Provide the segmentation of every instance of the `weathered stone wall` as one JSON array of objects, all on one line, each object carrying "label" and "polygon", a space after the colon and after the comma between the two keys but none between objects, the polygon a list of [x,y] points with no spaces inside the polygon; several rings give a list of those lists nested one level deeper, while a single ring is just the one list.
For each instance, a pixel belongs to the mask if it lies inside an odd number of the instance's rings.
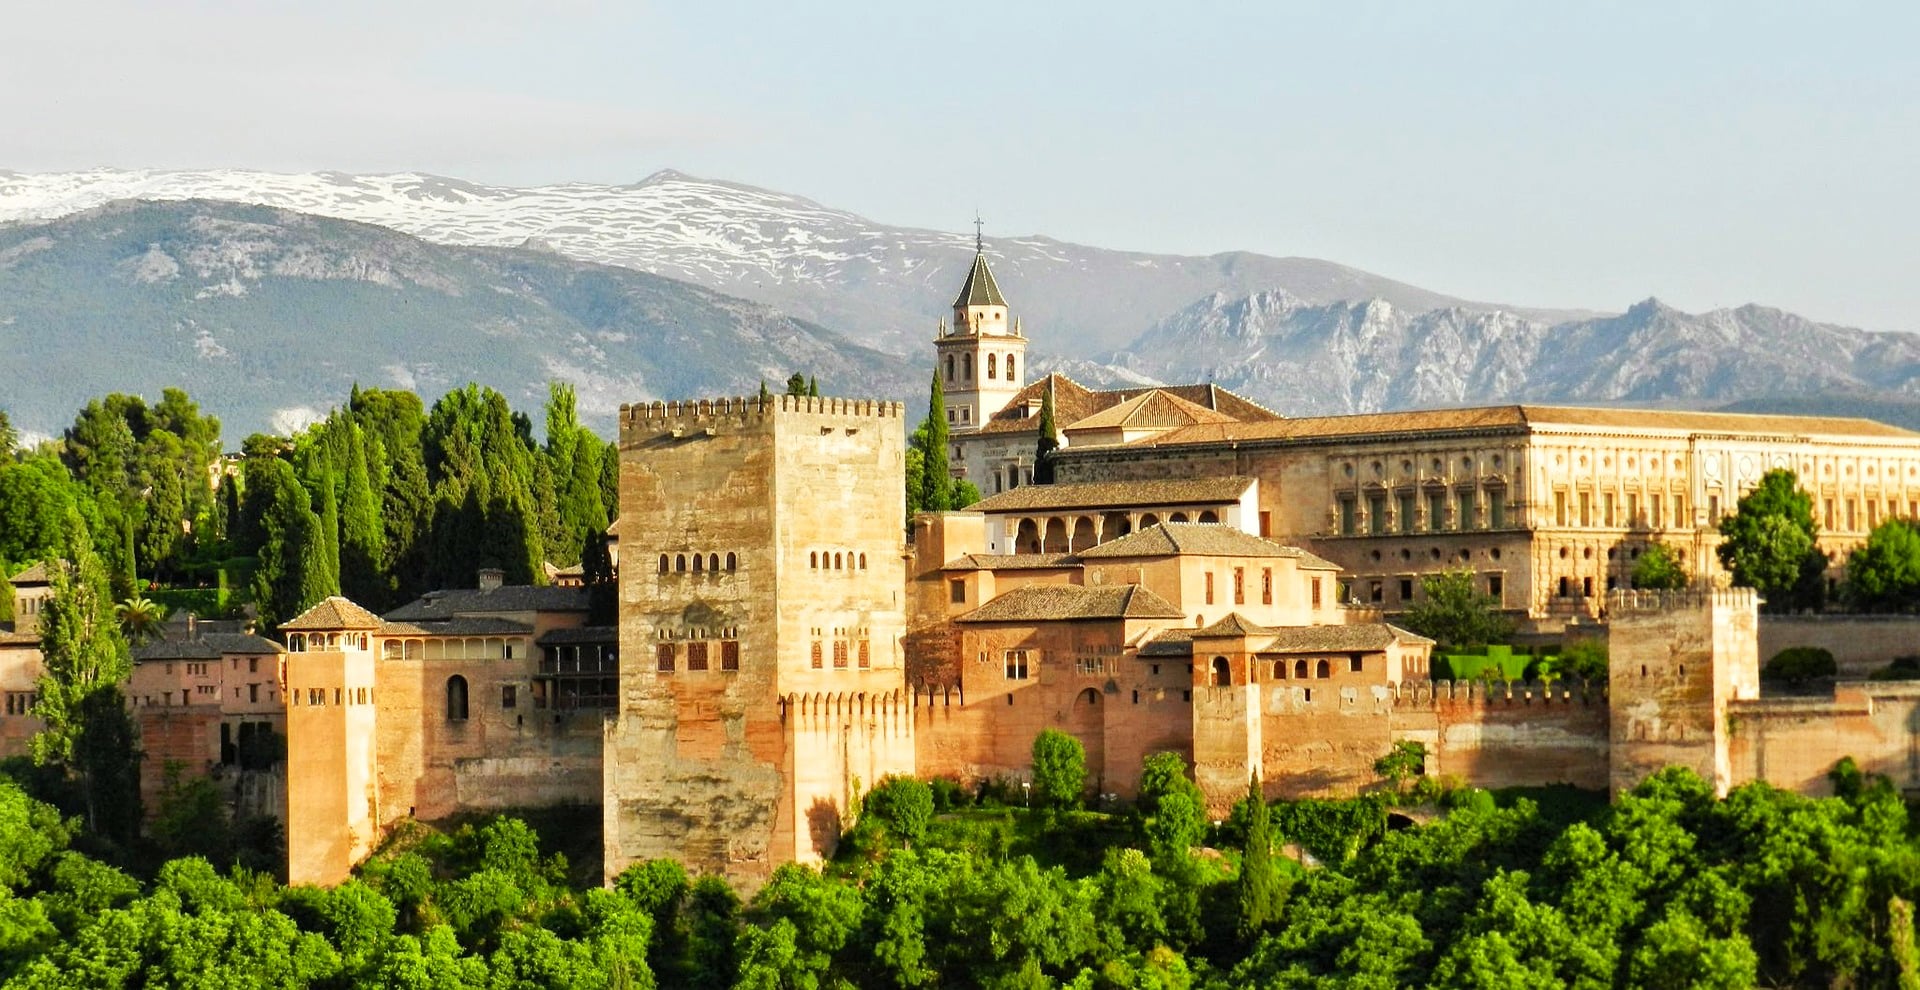
[{"label": "weathered stone wall", "polygon": [[1609,597],[1609,628],[1611,715],[1611,783],[1616,792],[1631,788],[1648,775],[1670,764],[1694,769],[1723,793],[1735,782],[1723,728],[1730,702],[1758,698],[1757,598],[1750,589],[1671,592],[1619,592]]},{"label": "weathered stone wall", "polygon": [[1920,684],[1905,682],[1841,682],[1829,697],[1769,697],[1732,703],[1727,714],[1733,772],[1736,781],[1760,780],[1800,793],[1822,795],[1832,793],[1827,774],[1840,759],[1851,756],[1865,772],[1884,775],[1902,789],[1920,788]]},{"label": "weathered stone wall", "polygon": [[157,810],[169,763],[178,764],[182,781],[205,777],[220,757],[219,732],[221,717],[217,705],[169,708],[135,707],[134,712],[140,750],[139,789],[144,811],[150,816]]},{"label": "weathered stone wall", "polygon": [[[743,887],[757,887],[779,863],[825,856],[819,823],[828,812],[843,816],[852,776],[912,770],[913,746],[883,732],[811,729],[795,737],[783,697],[880,698],[904,691],[904,435],[899,404],[785,397],[637,405],[622,409],[619,630],[622,660],[620,709],[606,730],[603,774],[607,876],[640,859],[672,855],[698,871],[722,873]],[[734,561],[718,570],[680,570],[679,559],[690,554]],[[737,643],[739,670],[722,670],[719,650]],[[701,643],[708,647],[708,669],[690,670],[691,651]]]},{"label": "weathered stone wall", "polygon": [[1793,647],[1816,647],[1826,649],[1833,653],[1841,677],[1864,678],[1884,667],[1896,657],[1920,655],[1920,615],[1762,615],[1759,624],[1759,657],[1762,663],[1785,649]]}]

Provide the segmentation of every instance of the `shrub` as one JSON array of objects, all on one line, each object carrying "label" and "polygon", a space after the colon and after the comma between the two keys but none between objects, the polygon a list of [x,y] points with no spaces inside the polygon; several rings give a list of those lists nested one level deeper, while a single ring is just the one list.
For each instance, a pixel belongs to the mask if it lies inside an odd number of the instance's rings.
[{"label": "shrub", "polygon": [[973,803],[973,795],[952,778],[938,777],[927,782],[931,792],[936,813],[944,813],[967,807]]},{"label": "shrub", "polygon": [[1870,679],[1879,681],[1920,680],[1920,656],[1908,655],[1895,658],[1886,666],[1871,673]]},{"label": "shrub", "polygon": [[1078,805],[1085,788],[1086,772],[1084,748],[1077,738],[1054,729],[1045,729],[1036,737],[1032,749],[1032,782],[1036,797],[1048,807],[1068,808]]},{"label": "shrub", "polygon": [[1837,665],[1830,651],[1816,647],[1791,647],[1781,651],[1765,663],[1760,674],[1764,680],[1782,682],[1791,685],[1799,685],[1813,679],[1831,677],[1837,673]]},{"label": "shrub", "polygon": [[1588,682],[1603,683],[1608,679],[1609,653],[1607,643],[1599,639],[1582,639],[1568,643],[1564,646],[1554,667],[1555,672],[1562,675],[1579,678]]},{"label": "shrub", "polygon": [[885,823],[889,832],[912,846],[924,842],[928,825],[933,817],[935,804],[933,790],[929,785],[915,778],[892,776],[884,779],[866,796],[865,811]]}]

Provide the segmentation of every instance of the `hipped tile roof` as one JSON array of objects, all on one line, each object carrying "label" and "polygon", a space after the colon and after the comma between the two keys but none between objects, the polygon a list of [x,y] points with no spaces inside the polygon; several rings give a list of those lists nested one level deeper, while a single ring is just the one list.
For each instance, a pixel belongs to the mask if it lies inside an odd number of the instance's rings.
[{"label": "hipped tile roof", "polygon": [[1183,619],[1184,614],[1163,599],[1141,586],[1129,584],[1110,586],[1037,585],[1014,589],[955,619],[959,622],[1029,622],[1116,619]]},{"label": "hipped tile roof", "polygon": [[968,507],[968,511],[988,513],[1080,509],[1097,509],[1202,504],[1227,505],[1238,501],[1255,480],[1248,477],[1229,476],[1209,478],[1087,482],[1024,486],[990,496]]},{"label": "hipped tile roof", "polygon": [[282,631],[320,630],[324,631],[341,630],[378,629],[383,625],[379,616],[343,597],[333,596],[318,603],[294,618],[280,625]]}]

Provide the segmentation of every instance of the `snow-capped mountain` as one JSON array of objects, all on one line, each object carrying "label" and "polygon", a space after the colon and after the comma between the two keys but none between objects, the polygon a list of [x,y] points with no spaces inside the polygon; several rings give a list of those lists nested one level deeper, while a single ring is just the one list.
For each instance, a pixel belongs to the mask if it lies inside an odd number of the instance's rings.
[{"label": "snow-capped mountain", "polygon": [[1699,404],[1799,393],[1920,393],[1920,337],[1821,324],[1759,305],[1689,315],[1650,298],[1619,315],[1553,324],[1504,312],[1474,312],[1452,306],[1413,314],[1381,300],[1317,305],[1276,290],[1237,297],[1216,293],[1176,313],[1109,360],[1117,378],[1216,382],[1292,415],[1352,413],[1385,409],[1514,401],[1647,402],[1686,400]]},{"label": "snow-capped mountain", "polygon": [[921,366],[855,344],[830,330],[709,289],[620,267],[587,264],[540,251],[436,245],[382,227],[229,202],[118,202],[48,222],[0,227],[0,405],[22,429],[57,434],[87,399],[118,390],[156,397],[165,386],[183,386],[225,421],[230,443],[257,429],[285,429],[344,401],[353,384],[417,389],[429,400],[471,380],[497,388],[520,408],[537,408],[552,378],[575,384],[585,418],[609,433],[620,402],[750,394],[799,370],[837,394],[925,400]]},{"label": "snow-capped mountain", "polygon": [[[122,199],[209,199],[245,202],[376,224],[442,244],[539,247],[579,260],[633,268],[686,281],[764,303],[842,332],[865,344],[902,355],[920,356],[962,280],[974,246],[972,235],[885,225],[796,196],[664,170],[632,185],[567,184],[530,188],[492,186],[423,174],[354,175],[334,172],[283,174],[239,170],[155,171],[100,170],[57,174],[0,173],[0,222],[50,219]],[[1214,291],[1238,295],[1277,288],[1312,304],[1378,298],[1410,313],[1454,305],[1472,311],[1491,309],[1329,262],[1235,253],[1198,257],[1118,252],[1037,237],[992,237],[987,244],[998,276],[1037,351],[1069,358],[1092,358],[1118,348],[1192,301]],[[1587,314],[1533,313],[1544,320]]]}]

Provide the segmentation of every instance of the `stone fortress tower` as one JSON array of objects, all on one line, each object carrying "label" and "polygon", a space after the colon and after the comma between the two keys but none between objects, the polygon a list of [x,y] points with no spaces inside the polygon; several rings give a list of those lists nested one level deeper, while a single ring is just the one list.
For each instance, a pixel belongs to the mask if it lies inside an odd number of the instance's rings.
[{"label": "stone fortress tower", "polygon": [[942,325],[934,343],[949,427],[956,432],[971,432],[1013,400],[1023,388],[1026,365],[1026,341],[1016,320],[1010,323],[1009,308],[986,262],[983,240],[976,234],[976,254],[969,273],[953,305],[953,325]]},{"label": "stone fortress tower", "polygon": [[1738,772],[1731,754],[1732,739],[1730,709],[1759,699],[1758,595],[1748,587],[1670,591],[1619,591],[1609,595],[1610,779],[1615,794],[1629,789],[1666,765],[1693,769],[1723,794],[1746,777]]},{"label": "stone fortress tower", "polygon": [[904,692],[904,422],[899,403],[782,396],[624,406],[620,420],[619,706],[608,726],[604,765],[605,870],[610,879],[635,860],[666,856],[755,888],[783,861],[815,862],[832,853],[850,801],[886,774],[914,772],[911,700]]}]

